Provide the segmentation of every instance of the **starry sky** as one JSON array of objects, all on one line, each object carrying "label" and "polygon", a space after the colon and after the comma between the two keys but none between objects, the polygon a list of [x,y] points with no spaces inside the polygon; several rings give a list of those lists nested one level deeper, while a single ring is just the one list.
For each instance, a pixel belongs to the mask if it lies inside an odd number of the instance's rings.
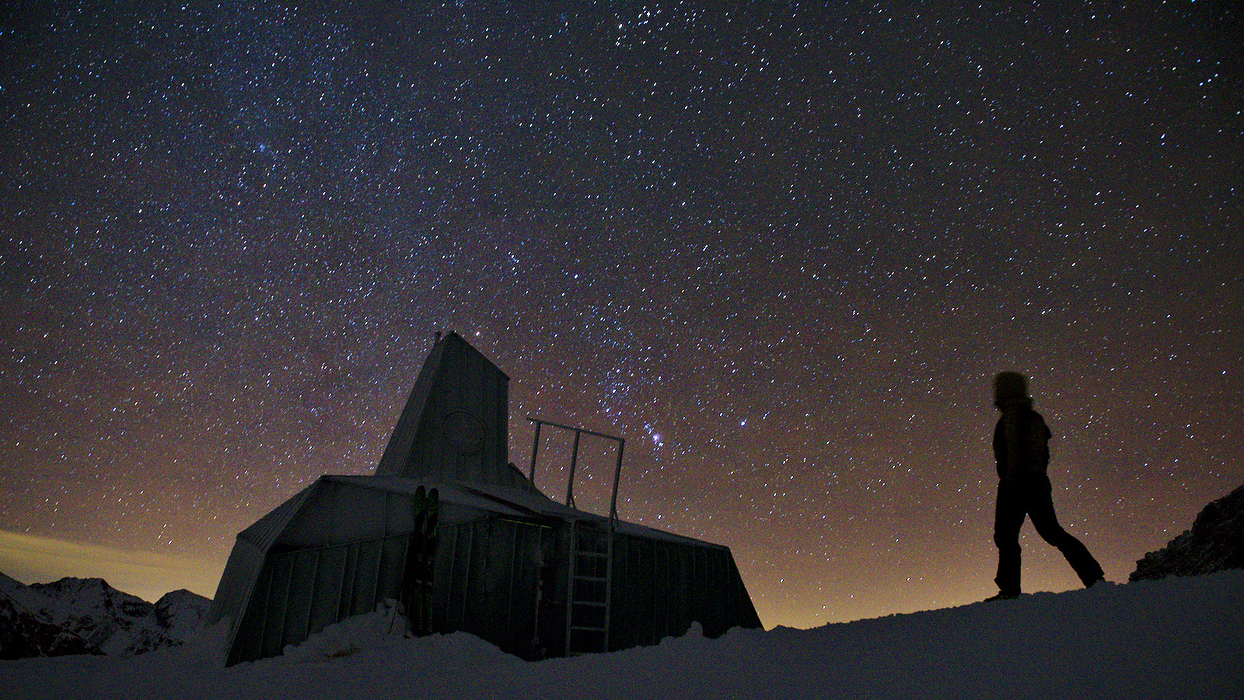
[{"label": "starry sky", "polygon": [[[1244,80],[1240,8],[1229,2],[984,3],[982,9],[909,2],[339,2],[21,2],[0,9],[0,571],[27,581],[119,571],[146,598],[186,585],[210,597],[236,533],[321,474],[370,474],[437,331],[458,331],[511,376],[511,460],[526,469],[533,439],[528,414],[627,438],[619,508],[624,519],[730,545],[765,626],[806,626],[975,601],[994,593],[991,375],[1003,368],[1025,372],[1053,434],[1051,474],[1059,517],[1121,582],[1139,558],[1186,529],[1201,506],[1244,482],[1240,427],[1244,350]],[[1069,566],[1025,526],[1025,590],[1077,588]],[[576,481],[579,506],[607,504],[611,452],[590,446]],[[537,484],[561,497],[565,440],[549,439]]]}]

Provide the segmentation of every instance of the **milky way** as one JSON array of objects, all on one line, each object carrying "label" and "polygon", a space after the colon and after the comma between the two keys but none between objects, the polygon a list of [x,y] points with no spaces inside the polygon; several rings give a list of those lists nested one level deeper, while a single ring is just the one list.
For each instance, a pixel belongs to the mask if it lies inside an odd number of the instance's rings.
[{"label": "milky way", "polygon": [[[1198,508],[1244,481],[1239,439],[1244,285],[1242,22],[1232,3],[1111,3],[942,12],[902,3],[731,3],[434,3],[376,1],[304,3],[26,3],[0,12],[0,382],[7,407],[0,425],[0,528],[20,534],[223,561],[235,533],[322,473],[371,473],[436,331],[457,330],[511,376],[511,459],[526,469],[532,438],[528,414],[626,437],[621,517],[730,545],[765,624],[804,625],[974,601],[994,592],[991,375],[1002,368],[1025,372],[1054,435],[1051,472],[1060,519],[1101,559],[1110,580],[1124,580],[1138,558],[1188,527]],[[1034,536],[1027,536],[1026,589],[1064,590],[1078,585],[1069,567]],[[602,451],[585,464],[580,506],[607,499],[610,455]],[[539,485],[560,497],[559,445],[550,443]]]}]

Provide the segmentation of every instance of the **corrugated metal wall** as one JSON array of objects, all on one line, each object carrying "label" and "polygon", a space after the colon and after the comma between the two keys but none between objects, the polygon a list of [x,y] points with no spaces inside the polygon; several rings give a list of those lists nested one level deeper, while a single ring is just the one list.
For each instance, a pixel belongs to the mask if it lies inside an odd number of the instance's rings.
[{"label": "corrugated metal wall", "polygon": [[560,654],[560,634],[564,634],[564,614],[559,616],[552,602],[557,596],[556,566],[557,530],[547,524],[496,517],[488,518],[441,529],[436,567],[433,621],[436,630],[444,632],[465,631],[495,644],[503,650],[526,659],[535,659]]},{"label": "corrugated metal wall", "polygon": [[372,612],[380,600],[401,597],[402,576],[410,535],[404,534],[329,546],[270,553],[264,562],[230,648],[226,665],[278,655],[287,644],[297,644],[329,625],[356,615]]},{"label": "corrugated metal wall", "polygon": [[[563,521],[540,523],[493,517],[442,530],[441,548],[438,554],[434,619],[437,631],[468,631],[504,649],[527,660],[566,655],[566,616],[569,591],[570,523]],[[658,643],[665,637],[684,635],[693,620],[703,625],[705,636],[716,637],[735,626],[760,627],[759,620],[728,548],[712,545],[700,546],[619,534],[615,536],[610,619],[609,651]],[[586,641],[574,644],[576,651],[591,645]]]},{"label": "corrugated metal wall", "polygon": [[[411,493],[325,477],[291,499],[299,504],[296,510],[283,505],[275,510],[283,527],[267,516],[238,538],[216,595],[212,615],[235,618],[227,664],[273,656],[331,624],[372,610],[383,598],[401,599],[406,558],[413,521]],[[567,654],[567,614],[573,610],[576,625],[604,626],[588,599],[602,599],[599,590],[575,595],[575,605],[569,605],[572,521],[550,517],[525,518],[443,502],[433,590],[433,628],[439,632],[466,631],[522,658],[531,660]],[[614,538],[608,650],[659,643],[662,638],[684,634],[693,620],[701,623],[707,636],[717,636],[734,626],[757,627],[761,625],[727,548],[682,538],[617,533]],[[571,639],[571,652],[605,650],[601,633],[586,631]],[[607,520],[579,519],[577,527],[601,535],[607,531]],[[249,540],[258,538],[270,544],[266,555]],[[589,572],[592,577],[604,576],[603,570]],[[598,585],[576,578],[580,586]]]},{"label": "corrugated metal wall", "polygon": [[[286,644],[296,644],[330,624],[373,610],[379,600],[399,597],[409,534],[413,527],[413,507],[411,494],[355,486],[322,477],[239,535],[218,588],[209,621],[232,617],[232,635],[227,664],[278,655]],[[254,543],[265,545],[266,553]]]},{"label": "corrugated metal wall", "polygon": [[664,637],[684,635],[693,620],[700,623],[706,636],[718,637],[733,626],[760,627],[760,622],[743,584],[730,552],[727,548],[710,545],[697,546],[619,534],[615,536],[612,601],[609,647],[614,650],[659,643]]}]

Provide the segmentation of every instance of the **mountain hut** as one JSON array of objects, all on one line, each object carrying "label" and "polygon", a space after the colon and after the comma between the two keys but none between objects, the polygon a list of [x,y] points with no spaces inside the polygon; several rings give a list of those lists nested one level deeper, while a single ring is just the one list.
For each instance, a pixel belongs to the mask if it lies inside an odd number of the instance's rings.
[{"label": "mountain hut", "polygon": [[[735,626],[757,628],[761,624],[728,548],[619,520],[615,506],[624,443],[618,438],[537,419],[530,472],[525,475],[508,461],[508,377],[456,333],[438,339],[426,360],[373,476],[322,476],[237,535],[207,622],[230,619],[225,665],[273,656],[333,623],[374,610],[383,600],[413,600],[418,586],[426,587],[427,632],[469,632],[527,660],[656,644],[664,637],[682,635],[695,620],[711,638]],[[532,486],[541,427],[575,430],[575,446],[583,434],[619,441],[610,516],[577,510],[569,487],[566,504],[554,501]],[[439,494],[439,512],[434,531],[439,543],[426,565],[430,575],[416,582],[411,574],[421,540],[418,534],[424,494],[435,488]]]}]

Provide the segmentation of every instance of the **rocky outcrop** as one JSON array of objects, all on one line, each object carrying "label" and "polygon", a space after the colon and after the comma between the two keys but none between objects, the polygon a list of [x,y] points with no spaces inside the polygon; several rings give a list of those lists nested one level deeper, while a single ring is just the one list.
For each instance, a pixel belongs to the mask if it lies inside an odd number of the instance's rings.
[{"label": "rocky outcrop", "polygon": [[46,620],[8,597],[0,597],[0,660],[7,660],[45,656],[54,656],[84,654],[103,654],[102,650],[76,634]]},{"label": "rocky outcrop", "polygon": [[99,578],[64,578],[52,583],[24,585],[0,573],[0,658],[20,658],[69,654],[98,653],[126,657],[181,644],[200,627],[211,600],[185,590],[169,592],[154,604],[115,589]]},{"label": "rocky outcrop", "polygon": [[1227,569],[1244,568],[1244,484],[1227,495],[1208,504],[1197,516],[1191,529],[1176,537],[1164,549],[1148,553],[1137,563],[1137,568],[1129,577],[1129,581],[1163,578],[1168,575],[1187,576],[1206,574]]}]

